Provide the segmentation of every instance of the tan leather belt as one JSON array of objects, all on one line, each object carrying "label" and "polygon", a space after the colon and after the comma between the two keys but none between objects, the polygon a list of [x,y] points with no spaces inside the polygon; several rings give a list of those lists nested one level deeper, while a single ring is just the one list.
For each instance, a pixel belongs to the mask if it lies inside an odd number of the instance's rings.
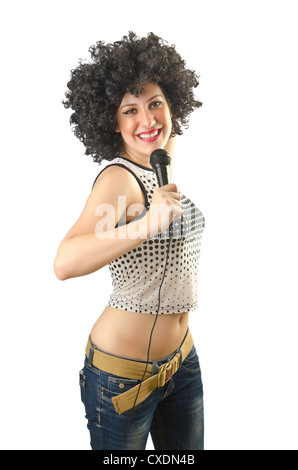
[{"label": "tan leather belt", "polygon": [[[156,374],[152,375],[153,369],[153,365],[148,362],[146,370],[146,363],[117,357],[95,349],[92,360],[92,364],[100,370],[116,376],[138,380],[143,380],[142,382],[131,389],[119,395],[112,398],[113,405],[119,415],[142,402],[157,388],[163,387],[177,371],[193,347],[193,339],[189,329],[178,351],[170,361],[159,366]],[[88,358],[91,345],[90,336],[86,348],[86,354]]]}]

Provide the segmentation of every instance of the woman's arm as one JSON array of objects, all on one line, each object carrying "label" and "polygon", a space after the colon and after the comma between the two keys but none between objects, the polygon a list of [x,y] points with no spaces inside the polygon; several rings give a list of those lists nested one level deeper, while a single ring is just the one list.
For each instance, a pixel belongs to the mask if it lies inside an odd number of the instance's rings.
[{"label": "woman's arm", "polygon": [[[146,214],[142,219],[109,231],[104,239],[99,239],[95,233],[79,235],[69,238],[63,240],[58,250],[54,265],[55,275],[61,280],[65,280],[74,277],[86,275],[96,271],[100,269],[123,254],[135,248],[144,242],[148,238],[146,218]],[[131,238],[131,233],[136,234],[136,238]]]},{"label": "woman's arm", "polygon": [[[170,184],[155,190],[152,198],[150,210],[140,219],[119,227],[114,228],[130,205],[137,202],[141,203],[140,197],[143,197],[139,186],[134,177],[128,171],[116,166],[106,169],[98,179],[88,199],[81,216],[62,241],[58,249],[54,264],[54,271],[59,280],[86,275],[98,270],[123,254],[141,245],[144,241],[157,233],[166,229],[174,217],[181,216],[182,207],[179,194],[176,185]],[[119,203],[119,196],[125,196],[126,200],[125,205]],[[156,207],[164,207],[160,215],[156,216]],[[106,212],[110,207],[108,218]]]},{"label": "woman's arm", "polygon": [[[134,177],[126,170],[117,166],[112,166],[104,171],[97,180],[80,217],[61,242],[54,263],[54,270],[57,277],[61,280],[84,275],[94,272],[125,252],[141,244],[142,240],[133,240],[126,236],[125,229],[129,226],[114,228],[123,216],[126,221],[126,211],[127,207],[141,197],[141,191]],[[100,232],[110,232],[114,229],[114,233],[107,233],[104,241],[100,236]]]}]

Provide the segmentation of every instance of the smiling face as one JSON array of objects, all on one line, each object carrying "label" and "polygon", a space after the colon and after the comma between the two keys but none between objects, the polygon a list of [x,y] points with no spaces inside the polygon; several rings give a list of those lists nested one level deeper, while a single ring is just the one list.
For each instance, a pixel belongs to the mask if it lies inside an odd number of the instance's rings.
[{"label": "smiling face", "polygon": [[165,147],[171,134],[172,127],[171,114],[168,103],[162,90],[157,84],[149,83],[143,87],[143,91],[138,97],[127,92],[124,96],[116,114],[118,126],[115,130],[121,133],[123,141],[123,145],[125,153],[134,160],[148,164],[151,153],[156,149]]}]

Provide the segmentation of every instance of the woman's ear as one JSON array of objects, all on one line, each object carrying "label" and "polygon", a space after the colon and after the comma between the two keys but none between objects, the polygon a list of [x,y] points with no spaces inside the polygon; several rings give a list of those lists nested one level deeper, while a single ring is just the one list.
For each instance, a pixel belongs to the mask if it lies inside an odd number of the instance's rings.
[{"label": "woman's ear", "polygon": [[120,133],[120,129],[119,129],[118,125],[117,125],[114,130],[115,130],[116,133]]}]

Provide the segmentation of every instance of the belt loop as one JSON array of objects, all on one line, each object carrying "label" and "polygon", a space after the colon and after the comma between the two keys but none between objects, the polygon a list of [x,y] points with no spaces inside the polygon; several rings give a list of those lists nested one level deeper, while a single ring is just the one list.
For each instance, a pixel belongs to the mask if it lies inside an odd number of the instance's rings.
[{"label": "belt loop", "polygon": [[157,361],[153,361],[152,364],[152,376],[157,374],[158,372],[158,366],[159,368]]},{"label": "belt loop", "polygon": [[87,356],[87,363],[90,365],[92,365],[94,350],[94,348],[91,342],[88,358]]}]

